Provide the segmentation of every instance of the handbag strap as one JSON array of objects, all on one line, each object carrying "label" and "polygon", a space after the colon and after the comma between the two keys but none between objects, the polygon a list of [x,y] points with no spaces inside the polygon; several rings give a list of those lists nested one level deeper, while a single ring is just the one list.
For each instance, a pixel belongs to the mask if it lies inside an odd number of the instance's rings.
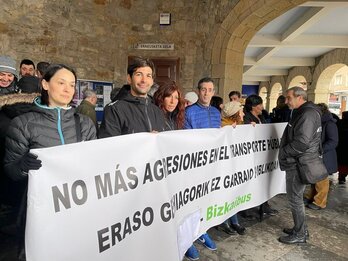
[{"label": "handbag strap", "polygon": [[[322,124],[321,127],[321,133],[319,147],[319,151],[321,158],[323,155],[322,140],[323,129]],[[319,112],[317,112],[318,116],[319,114],[320,122],[322,117]]]},{"label": "handbag strap", "polygon": [[77,142],[81,142],[82,140],[81,129],[80,122],[80,118],[78,114],[76,112],[74,115],[75,122],[76,134]]}]

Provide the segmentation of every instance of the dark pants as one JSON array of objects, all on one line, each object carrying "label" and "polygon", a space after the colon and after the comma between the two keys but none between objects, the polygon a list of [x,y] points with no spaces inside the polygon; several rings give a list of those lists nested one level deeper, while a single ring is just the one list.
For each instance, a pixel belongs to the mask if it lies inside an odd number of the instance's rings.
[{"label": "dark pants", "polygon": [[304,236],[305,231],[306,227],[305,220],[305,209],[303,199],[303,197],[306,185],[301,183],[297,169],[286,171],[286,188],[287,196],[292,214],[294,223],[294,229],[293,227],[295,233],[300,236]]}]

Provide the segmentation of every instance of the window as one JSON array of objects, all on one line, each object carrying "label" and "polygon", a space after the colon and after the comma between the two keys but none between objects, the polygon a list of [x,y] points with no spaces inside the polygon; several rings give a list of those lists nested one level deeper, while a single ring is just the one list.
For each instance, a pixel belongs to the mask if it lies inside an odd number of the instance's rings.
[{"label": "window", "polygon": [[343,79],[342,75],[336,75],[334,83],[335,86],[342,85],[343,83]]}]

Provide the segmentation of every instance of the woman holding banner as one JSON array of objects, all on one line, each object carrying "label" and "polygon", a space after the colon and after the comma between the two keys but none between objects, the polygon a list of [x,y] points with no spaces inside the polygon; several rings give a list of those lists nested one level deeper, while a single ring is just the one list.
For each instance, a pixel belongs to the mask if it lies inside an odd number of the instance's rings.
[{"label": "woman holding banner", "polygon": [[[42,86],[41,97],[37,97],[34,101],[34,105],[30,111],[13,119],[8,130],[6,140],[6,153],[4,163],[5,171],[13,180],[27,180],[29,170],[38,170],[41,166],[41,161],[29,150],[39,148],[43,148],[96,139],[96,130],[92,121],[86,116],[75,113],[75,109],[69,106],[74,96],[77,78],[74,70],[64,65],[58,64],[54,64],[49,66],[42,80]],[[25,260],[24,241],[24,237],[26,213],[26,194],[22,202],[21,213],[19,216],[19,231],[20,235],[19,252],[19,260]]]},{"label": "woman holding banner", "polygon": [[[241,103],[237,101],[232,101],[225,104],[224,105],[222,111],[222,122],[221,127],[232,125],[234,128],[237,125],[243,124],[244,113],[243,110]],[[230,235],[236,234],[236,232],[241,235],[244,235],[246,230],[245,227],[241,226],[239,223],[237,214],[235,214],[223,223],[218,226],[217,227],[218,230],[221,230]]]},{"label": "woman holding banner", "polygon": [[182,93],[180,89],[175,82],[168,82],[162,86],[155,92],[154,97],[155,104],[163,111],[165,117],[166,123],[166,130],[175,130],[182,129],[184,124],[185,110],[185,102],[183,98]]},{"label": "woman holding banner", "polygon": [[[255,124],[263,124],[267,123],[266,119],[264,118],[262,114],[263,108],[263,101],[261,97],[257,95],[251,95],[249,96],[248,96],[245,102],[245,111],[244,124],[253,124],[255,127]],[[276,210],[271,208],[267,201],[260,205],[259,210],[259,217],[260,221],[262,221],[265,215],[273,216],[277,214],[279,212]],[[248,212],[248,210],[247,209],[244,213],[247,217],[250,216]]]}]

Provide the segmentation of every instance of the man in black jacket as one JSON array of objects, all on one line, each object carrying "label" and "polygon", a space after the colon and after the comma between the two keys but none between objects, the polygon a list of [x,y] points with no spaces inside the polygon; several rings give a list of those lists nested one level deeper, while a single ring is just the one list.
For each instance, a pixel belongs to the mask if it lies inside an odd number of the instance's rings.
[{"label": "man in black jacket", "polygon": [[127,81],[130,86],[130,90],[113,103],[108,104],[109,108],[104,110],[104,117],[100,127],[99,136],[101,138],[143,132],[157,132],[165,130],[165,120],[162,111],[157,106],[153,104],[150,98],[147,94],[152,86],[155,73],[154,70],[154,64],[150,60],[137,57],[132,64],[129,65],[127,71]]},{"label": "man in black jacket", "polygon": [[286,95],[287,101],[289,108],[293,110],[291,119],[284,131],[279,152],[279,161],[281,170],[286,170],[286,190],[294,222],[294,228],[286,228],[282,231],[288,235],[280,237],[279,241],[286,244],[305,243],[309,236],[305,221],[305,211],[303,199],[304,190],[306,185],[301,181],[298,164],[296,160],[299,156],[303,157],[309,155],[319,155],[321,138],[321,111],[315,104],[307,101],[307,93],[300,87],[293,87],[287,90]]}]

